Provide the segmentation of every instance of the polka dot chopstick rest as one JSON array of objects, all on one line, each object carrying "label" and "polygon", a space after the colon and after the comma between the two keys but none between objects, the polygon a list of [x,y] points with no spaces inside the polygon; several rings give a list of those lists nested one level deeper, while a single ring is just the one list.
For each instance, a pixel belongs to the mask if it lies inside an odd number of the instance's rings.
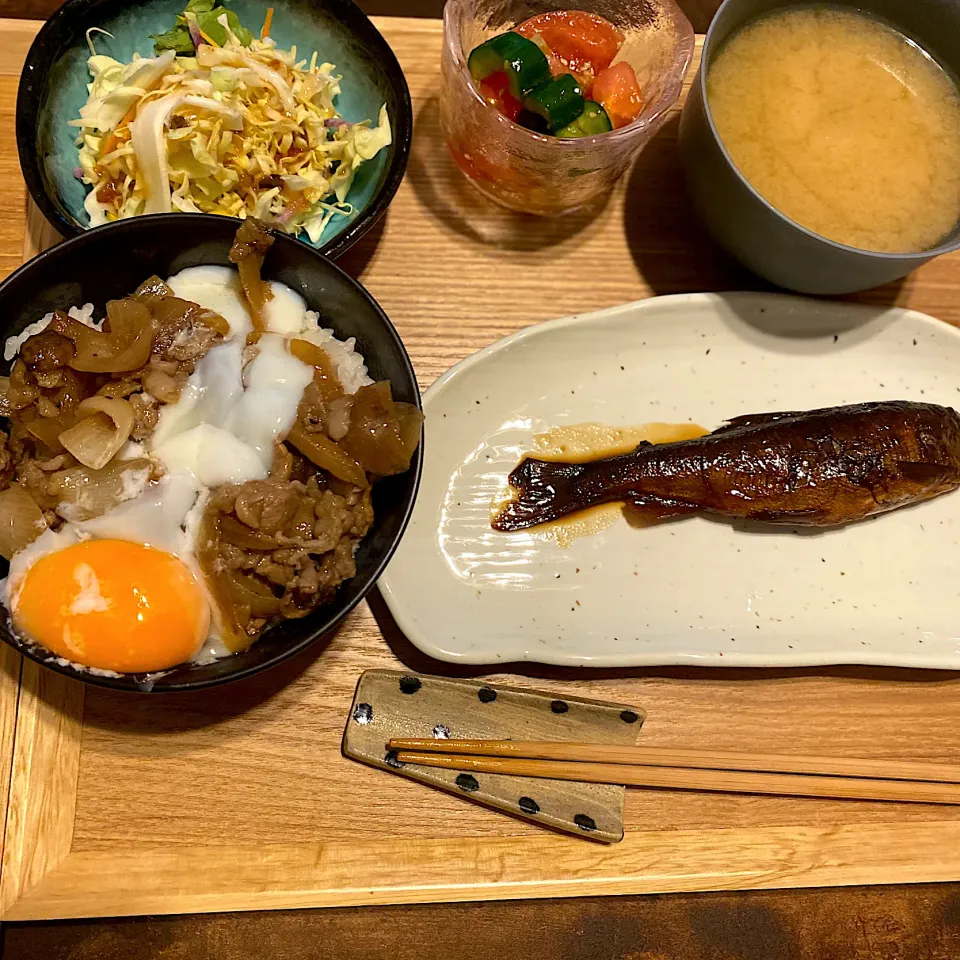
[{"label": "polka dot chopstick rest", "polygon": [[459,796],[522,819],[596,841],[612,843],[622,840],[625,787],[492,774],[474,774],[398,762],[395,753],[386,748],[391,738],[412,737],[542,740],[635,745],[645,713],[635,706],[467,680],[439,678],[385,670],[370,670],[361,675],[346,726],[342,745],[344,756]]}]

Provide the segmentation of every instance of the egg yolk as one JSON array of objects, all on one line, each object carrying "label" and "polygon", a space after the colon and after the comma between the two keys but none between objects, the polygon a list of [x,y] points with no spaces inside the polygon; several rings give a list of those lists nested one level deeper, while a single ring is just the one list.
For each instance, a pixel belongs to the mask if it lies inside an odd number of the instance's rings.
[{"label": "egg yolk", "polygon": [[192,572],[175,556],[142,544],[107,539],[83,541],[38,559],[28,570],[15,595],[12,612],[13,624],[23,635],[61,657],[86,666],[120,672],[149,672],[168,668],[192,658],[202,643],[210,626],[207,598]]}]

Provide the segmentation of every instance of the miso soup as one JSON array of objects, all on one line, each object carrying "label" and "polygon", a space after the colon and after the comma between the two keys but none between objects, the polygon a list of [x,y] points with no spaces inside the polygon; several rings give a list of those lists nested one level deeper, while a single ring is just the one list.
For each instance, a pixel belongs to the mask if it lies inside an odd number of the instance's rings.
[{"label": "miso soup", "polygon": [[707,99],[720,138],[740,172],[767,201],[792,220],[830,240],[870,251],[902,253],[927,250],[947,238],[960,220],[960,95],[951,77],[926,52],[890,26],[848,7],[812,5],[773,12],[740,29],[721,47],[707,74]]}]

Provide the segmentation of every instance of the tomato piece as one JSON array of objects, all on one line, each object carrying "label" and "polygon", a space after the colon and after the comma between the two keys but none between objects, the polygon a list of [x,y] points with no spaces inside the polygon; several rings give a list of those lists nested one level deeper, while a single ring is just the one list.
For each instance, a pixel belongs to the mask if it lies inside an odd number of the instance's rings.
[{"label": "tomato piece", "polygon": [[[556,56],[556,55],[550,48],[540,33],[535,31],[529,37],[538,47],[544,54],[547,60],[550,71],[552,77],[557,77],[570,71],[566,64]],[[519,32],[522,26],[513,32]]]},{"label": "tomato piece", "polygon": [[512,95],[509,79],[505,72],[499,71],[488,76],[478,84],[479,91],[486,101],[493,105],[505,116],[512,121],[516,121],[522,109],[522,102]]},{"label": "tomato piece", "polygon": [[592,99],[600,103],[606,112],[614,128],[622,127],[630,123],[641,114],[644,104],[641,89],[635,72],[629,63],[623,61],[603,71],[597,76],[592,89]]},{"label": "tomato piece", "polygon": [[547,12],[530,18],[515,28],[515,32],[533,40],[538,33],[553,54],[568,70],[576,75],[583,73],[594,75],[609,67],[624,41],[624,34],[607,20],[595,14],[575,10]]},{"label": "tomato piece", "polygon": [[451,142],[448,145],[455,163],[470,179],[482,182],[486,181],[496,185],[510,186],[517,182],[518,176],[510,166],[508,157],[501,158],[488,156],[484,150],[477,150],[460,143]]}]

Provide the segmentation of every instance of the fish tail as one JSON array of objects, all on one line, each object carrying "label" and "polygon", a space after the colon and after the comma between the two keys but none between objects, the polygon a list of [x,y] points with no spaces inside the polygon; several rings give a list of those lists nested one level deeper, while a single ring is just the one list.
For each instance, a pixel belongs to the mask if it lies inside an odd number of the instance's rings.
[{"label": "fish tail", "polygon": [[492,521],[494,529],[505,531],[520,530],[557,519],[570,513],[592,505],[592,501],[585,498],[579,482],[592,464],[581,464],[556,462],[525,458],[510,474],[509,481],[515,496],[506,504]]}]

